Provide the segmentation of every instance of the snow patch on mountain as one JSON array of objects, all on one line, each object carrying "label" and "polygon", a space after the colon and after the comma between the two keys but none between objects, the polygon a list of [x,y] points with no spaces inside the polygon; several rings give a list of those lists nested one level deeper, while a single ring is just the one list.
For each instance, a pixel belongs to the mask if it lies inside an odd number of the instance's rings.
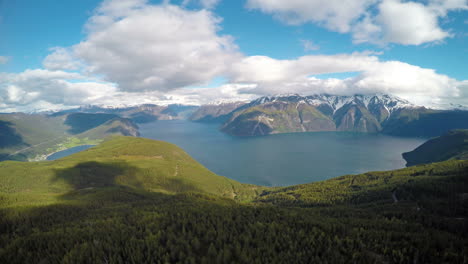
[{"label": "snow patch on mountain", "polygon": [[251,102],[250,105],[257,105],[275,102],[291,102],[298,103],[302,102],[314,106],[326,105],[330,106],[333,110],[335,112],[347,105],[361,105],[367,108],[379,105],[385,108],[390,113],[398,109],[407,108],[417,108],[417,106],[404,99],[395,96],[384,94],[376,94],[366,95],[358,94],[350,96],[343,96],[324,94],[319,94],[304,96],[297,94],[280,94],[278,95],[261,97]]}]

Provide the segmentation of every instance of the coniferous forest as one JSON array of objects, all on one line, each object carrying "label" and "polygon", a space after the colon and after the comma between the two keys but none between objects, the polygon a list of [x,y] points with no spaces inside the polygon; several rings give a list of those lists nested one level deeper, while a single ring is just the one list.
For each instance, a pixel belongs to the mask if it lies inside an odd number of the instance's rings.
[{"label": "coniferous forest", "polygon": [[241,184],[209,172],[174,145],[145,139],[120,137],[106,142],[99,146],[57,161],[32,163],[26,168],[19,162],[0,162],[1,185],[0,190],[0,263],[468,263],[468,257],[468,207],[468,161],[449,161],[386,172],[370,172],[365,174],[344,176],[322,182],[279,188],[271,188]]}]

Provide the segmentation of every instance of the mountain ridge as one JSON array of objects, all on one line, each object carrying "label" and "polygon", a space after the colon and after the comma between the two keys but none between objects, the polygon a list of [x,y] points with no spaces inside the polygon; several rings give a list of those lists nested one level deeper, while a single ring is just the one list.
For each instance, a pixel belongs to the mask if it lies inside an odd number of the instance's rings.
[{"label": "mountain ridge", "polygon": [[[454,110],[437,110],[415,105],[406,100],[393,96],[384,94],[341,96],[326,94],[303,96],[296,94],[287,94],[289,95],[267,96],[256,99],[232,111],[229,115],[229,119],[222,125],[221,130],[229,134],[240,136],[254,136],[281,133],[325,131],[341,131],[375,133],[381,133],[404,136],[436,136],[451,129],[468,128],[468,111]],[[427,128],[436,127],[438,120],[443,124],[441,128],[432,130]]]},{"label": "mountain ridge", "polygon": [[407,162],[407,166],[411,166],[428,163],[438,162],[448,160],[464,160],[468,159],[468,130],[452,130],[442,136],[430,139],[412,151],[401,154]]}]

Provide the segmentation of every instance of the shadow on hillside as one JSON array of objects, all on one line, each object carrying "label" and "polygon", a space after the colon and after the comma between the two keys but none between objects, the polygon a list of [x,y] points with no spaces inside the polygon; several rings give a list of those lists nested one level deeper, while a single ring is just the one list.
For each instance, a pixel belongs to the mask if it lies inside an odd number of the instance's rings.
[{"label": "shadow on hillside", "polygon": [[124,162],[107,163],[103,163],[92,161],[80,163],[70,168],[61,169],[55,170],[55,180],[64,180],[77,190],[87,188],[95,188],[119,185],[115,180],[119,177],[124,177],[128,180],[133,183],[134,187],[141,188],[141,184],[136,180],[134,176],[138,168],[131,166]]},{"label": "shadow on hillside", "polygon": [[22,137],[17,132],[13,126],[13,123],[6,121],[1,121],[0,119],[0,148],[4,148],[16,146],[20,145],[29,146],[24,141]]},{"label": "shadow on hillside", "polygon": [[[22,223],[23,218],[16,218],[18,212],[15,207],[10,206],[0,207],[0,232],[10,224],[14,224],[7,219],[16,219],[20,225],[42,221],[45,226],[73,221],[91,215],[94,210],[118,208],[124,213],[135,207],[159,205],[163,206],[178,201],[192,201],[199,198],[205,201],[205,195],[212,200],[212,196],[180,179],[175,178],[158,178],[157,174],[151,176],[139,177],[142,170],[123,161],[103,163],[94,161],[80,163],[70,168],[59,169],[55,170],[55,176],[52,182],[64,180],[71,185],[73,189],[57,197],[57,202],[41,206],[33,206],[21,210],[21,215],[33,220],[27,223]],[[44,190],[43,196],[53,195],[54,183],[49,190]],[[0,204],[8,198],[0,196]],[[49,220],[44,221],[44,217]]]},{"label": "shadow on hillside", "polygon": [[[89,161],[81,163],[69,168],[61,169],[56,170],[54,181],[64,180],[74,188],[74,191],[79,190],[88,190],[107,187],[120,187],[134,189],[140,192],[145,192],[149,190],[173,193],[192,192],[202,192],[201,190],[177,177],[162,177],[156,172],[152,175],[141,176],[142,173],[139,168],[131,165],[124,161],[108,162],[103,162]],[[69,195],[64,196],[69,197]]]}]

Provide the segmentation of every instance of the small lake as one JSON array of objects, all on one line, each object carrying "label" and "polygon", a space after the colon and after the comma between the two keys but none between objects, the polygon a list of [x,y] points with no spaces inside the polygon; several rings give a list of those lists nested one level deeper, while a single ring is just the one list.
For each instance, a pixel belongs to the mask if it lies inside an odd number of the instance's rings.
[{"label": "small lake", "polygon": [[242,138],[226,135],[218,130],[219,124],[196,123],[188,121],[176,120],[172,121],[159,121],[139,125],[142,137],[171,142],[182,148],[199,162],[212,171],[216,173],[244,183],[256,184],[270,186],[282,186],[305,183],[323,180],[342,175],[362,173],[370,171],[385,170],[404,168],[406,163],[400,155],[404,152],[410,151],[427,140],[420,138],[409,138],[372,134],[337,132],[296,133],[272,135],[267,136]]},{"label": "small lake", "polygon": [[45,159],[48,160],[54,160],[59,159],[66,156],[71,155],[78,152],[83,151],[92,147],[96,145],[81,145],[57,152],[50,155]]}]

